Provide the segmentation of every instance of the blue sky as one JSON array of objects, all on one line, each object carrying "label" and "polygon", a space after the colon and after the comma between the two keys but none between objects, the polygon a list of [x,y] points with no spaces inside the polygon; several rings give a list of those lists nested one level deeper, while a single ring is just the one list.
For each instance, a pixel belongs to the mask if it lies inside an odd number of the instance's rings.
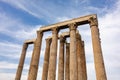
[{"label": "blue sky", "polygon": [[[23,42],[27,39],[31,39],[36,37],[36,31],[42,26],[47,25],[66,20],[74,18],[91,14],[97,14],[98,18],[100,33],[102,47],[105,64],[107,76],[108,80],[119,80],[120,78],[120,63],[119,65],[120,57],[120,48],[119,50],[120,44],[120,15],[120,0],[30,0],[0,0],[0,80],[13,80],[15,76],[16,71],[19,60]],[[78,28],[84,41],[85,41],[85,49],[87,62],[87,66],[88,80],[95,80],[95,76],[94,63],[91,39],[90,28],[89,30],[89,25],[85,25]],[[30,45],[27,51],[27,54],[25,62],[24,70],[22,76],[22,80],[26,80],[28,72],[31,54],[32,54],[33,45]],[[41,78],[43,61],[45,46],[45,40],[44,40],[46,37],[51,35],[51,32],[46,32],[43,38],[43,43],[42,47],[40,63],[38,77],[37,79],[40,80]],[[60,33],[65,31],[69,31],[67,30],[62,30],[64,31],[60,31]]]}]

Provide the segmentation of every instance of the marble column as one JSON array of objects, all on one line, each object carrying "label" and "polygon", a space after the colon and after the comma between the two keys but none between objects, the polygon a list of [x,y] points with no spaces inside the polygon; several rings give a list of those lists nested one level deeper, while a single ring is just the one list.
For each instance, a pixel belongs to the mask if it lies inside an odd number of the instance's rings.
[{"label": "marble column", "polygon": [[42,39],[43,33],[42,31],[37,31],[37,38],[34,44],[34,48],[33,52],[34,50],[32,58],[30,65],[31,63],[28,76],[28,80],[36,80],[37,76],[38,68],[39,64],[39,60],[41,48]]},{"label": "marble column", "polygon": [[79,33],[76,34],[76,38],[77,46],[76,44],[77,48],[77,68],[78,72],[77,70],[78,74],[78,80],[85,80],[83,79],[83,75],[82,62],[81,55],[82,51],[81,38],[79,34]]},{"label": "marble column", "polygon": [[83,80],[87,80],[87,74],[86,61],[85,52],[84,41],[81,41],[82,44],[81,51],[82,49],[81,54],[81,61],[82,65],[80,66],[82,66],[83,76]]},{"label": "marble column", "polygon": [[78,80],[87,80],[87,76],[86,67],[86,61],[85,56],[84,45],[82,44],[84,44],[81,39],[81,35],[78,33],[76,34],[77,44],[77,59],[78,65],[77,63],[78,68],[77,66],[78,72]]},{"label": "marble column", "polygon": [[19,63],[18,68],[16,74],[15,80],[20,80],[21,78],[21,76],[24,64],[26,53],[28,45],[29,44],[24,43],[23,45],[22,52]]},{"label": "marble column", "polygon": [[69,61],[70,49],[70,43],[66,43],[66,56],[65,60],[66,58],[65,67],[65,80],[70,80],[70,76],[68,75],[70,75],[69,66]]},{"label": "marble column", "polygon": [[58,70],[58,80],[64,80],[64,48],[65,38],[62,36],[60,36],[60,46],[59,53],[59,57]]},{"label": "marble column", "polygon": [[50,51],[50,56],[49,63],[48,76],[48,80],[55,80],[56,78],[56,68],[57,54],[57,46],[58,42],[57,44],[58,40],[58,30],[55,28],[53,28],[52,31],[52,43]]},{"label": "marble column", "polygon": [[77,28],[76,24],[72,23],[74,24],[70,24],[68,25],[70,30],[70,80],[77,80],[77,62],[76,49],[76,26]]},{"label": "marble column", "polygon": [[46,39],[46,46],[44,58],[43,68],[42,79],[43,80],[47,80],[48,71],[49,61],[50,48],[52,38],[51,40],[51,38],[49,39],[50,38]]},{"label": "marble column", "polygon": [[92,18],[89,19],[91,31],[92,39],[93,48],[94,56],[95,65],[96,75],[97,80],[107,80],[105,69],[103,58],[102,52],[100,39],[99,34],[98,24],[97,19],[92,17]]}]

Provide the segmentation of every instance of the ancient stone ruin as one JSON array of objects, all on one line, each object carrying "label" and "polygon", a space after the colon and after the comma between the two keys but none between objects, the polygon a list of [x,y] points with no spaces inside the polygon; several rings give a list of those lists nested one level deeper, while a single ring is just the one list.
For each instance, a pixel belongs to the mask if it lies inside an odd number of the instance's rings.
[{"label": "ancient stone ruin", "polygon": [[[34,47],[30,64],[30,66],[27,80],[36,80],[38,71],[39,61],[40,54],[41,50],[42,41],[43,33],[48,31],[52,31],[52,36],[46,38],[46,46],[45,50],[43,67],[42,78],[39,80],[56,80],[56,71],[57,57],[57,53],[58,39],[60,40],[58,66],[58,80],[87,80],[86,61],[85,56],[84,41],[83,41],[79,32],[77,29],[77,27],[85,24],[89,24],[90,26],[92,38],[93,52],[94,56],[94,60],[96,75],[96,80],[107,80],[106,75],[104,64],[101,47],[101,42],[100,42],[98,25],[97,16],[94,14],[90,15],[89,15],[62,22],[47,26],[42,27],[37,31],[37,35],[36,39],[27,40],[24,42],[22,51],[16,75],[15,80],[20,80],[23,68],[26,52],[27,48],[29,45],[30,44],[34,44]],[[59,31],[66,28],[69,28],[69,32],[66,32],[59,34]],[[70,38],[70,42],[68,43],[66,38]],[[51,47],[53,48],[50,48]]]}]

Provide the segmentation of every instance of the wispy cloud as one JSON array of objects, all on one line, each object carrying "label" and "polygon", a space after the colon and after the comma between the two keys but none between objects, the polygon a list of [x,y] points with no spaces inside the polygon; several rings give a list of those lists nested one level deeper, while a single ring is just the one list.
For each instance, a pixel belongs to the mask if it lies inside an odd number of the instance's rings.
[{"label": "wispy cloud", "polygon": [[40,0],[41,1],[36,1],[36,0],[29,2],[31,1],[25,0],[16,1],[18,0],[14,1],[15,0],[2,0],[2,1],[11,5],[14,7],[15,7],[28,13],[38,18],[42,18],[46,19],[49,23],[59,22],[57,21],[61,20],[61,18],[65,19],[66,18],[72,18],[87,14],[89,14],[93,12],[96,12],[100,14],[106,11],[107,7],[103,8],[99,8],[98,6],[98,8],[91,5],[90,4],[90,0],[70,0],[69,2],[67,1],[62,2],[60,1],[54,1],[56,2],[52,1],[52,2]]},{"label": "wispy cloud", "polygon": [[[0,71],[0,75],[1,75],[0,80],[14,80],[15,79],[15,76],[16,74],[15,73],[5,73],[5,72],[2,72]],[[21,76],[21,80],[26,80],[28,75],[28,72],[24,72],[24,74]],[[37,80],[41,79],[41,76],[42,76],[41,73],[38,74]],[[14,66],[17,66],[13,64],[10,64],[8,63],[11,68],[13,68]],[[42,72],[42,68],[40,66],[38,72]],[[9,66],[5,64],[4,65]],[[26,68],[29,69],[26,67]],[[1,63],[0,63],[1,64]],[[3,64],[2,64],[3,65]],[[26,65],[25,65],[26,66]],[[10,69],[10,68],[9,68]],[[7,75],[7,76],[6,76]]]},{"label": "wispy cloud", "polygon": [[[4,61],[2,62],[0,62],[0,66],[1,64],[0,69],[17,69],[18,65],[18,64],[6,62]],[[26,65],[26,63],[24,69],[29,69],[29,65]]]},{"label": "wispy cloud", "polygon": [[[35,1],[21,0],[0,0],[20,10],[22,10],[33,16],[37,17],[38,18],[44,18],[51,23],[56,22],[62,21],[66,20],[83,15],[89,14],[93,12],[99,13],[98,14],[99,24],[101,41],[105,63],[107,75],[108,79],[111,80],[116,79],[114,80],[119,80],[120,76],[119,78],[120,71],[119,70],[120,65],[119,63],[120,51],[119,46],[120,48],[119,40],[120,42],[119,34],[120,36],[120,29],[119,31],[120,25],[120,9],[119,4],[120,6],[120,1],[118,1],[116,0],[116,4],[113,5],[113,7],[109,8],[105,6],[106,7],[101,8],[99,7],[95,7],[91,5],[90,4],[90,0],[82,0],[84,1],[78,0],[71,0],[67,3],[59,1],[55,2],[47,2],[46,0],[46,4],[43,0],[38,1],[34,0]],[[22,43],[24,40],[34,38],[36,37],[36,30],[43,25],[32,25],[25,24],[18,18],[14,18],[4,11],[1,11],[0,14],[0,25],[1,25],[0,29],[0,33],[7,35],[13,38]],[[79,29],[82,36],[83,40],[85,40],[85,47],[86,53],[87,65],[88,79],[91,80],[95,80],[95,75],[94,63],[91,39],[90,30],[89,26],[87,25],[86,24],[85,28],[80,27]],[[9,41],[5,40],[1,42],[0,43],[0,56],[4,56],[10,59],[10,58],[19,59],[21,50],[22,50],[22,46],[21,44],[12,42],[7,42]],[[3,77],[0,77],[1,80],[13,80],[15,76],[15,73],[10,73],[0,72],[0,75]],[[9,65],[11,69],[16,68],[17,66],[17,64],[13,62],[14,63],[10,63],[7,61],[2,61],[4,62],[0,62],[0,68],[3,69],[3,68],[8,69],[7,64]],[[41,59],[43,59],[44,55],[45,45],[45,39],[43,42],[43,43],[41,55]],[[27,54],[27,58],[31,57],[33,46],[28,50]],[[41,79],[42,67],[42,63],[44,62],[41,62],[41,65],[39,71],[39,75],[38,79]],[[26,80],[27,78],[27,72],[23,75],[22,80]],[[49,33],[45,33],[44,39],[52,33],[47,32]],[[25,64],[26,68],[28,69],[28,64]],[[7,77],[5,76],[8,75]],[[7,21],[7,25],[6,23]],[[13,55],[14,53],[14,57]]]},{"label": "wispy cloud", "polygon": [[[23,22],[19,19],[12,18],[12,17],[4,12],[1,12],[0,15],[1,20],[0,21],[1,28],[0,29],[0,33],[4,34],[19,40],[23,40],[31,38],[35,38],[36,36],[36,30],[37,30],[42,26],[40,25],[33,26],[22,23]],[[8,24],[5,23],[6,21],[7,23]]]},{"label": "wispy cloud", "polygon": [[117,74],[120,74],[119,71],[118,67],[120,67],[120,64],[116,64],[119,63],[119,59],[120,55],[119,52],[120,54],[120,48],[119,50],[120,44],[119,42],[120,38],[118,37],[120,34],[120,29],[119,31],[120,25],[120,18],[119,20],[120,14],[120,8],[119,4],[120,6],[120,1],[118,1],[115,5],[113,9],[108,11],[108,13],[104,16],[99,19],[100,23],[100,28],[101,32],[100,30],[101,36],[102,44],[104,55],[103,53],[105,62],[107,73],[108,79],[110,80],[114,79],[117,80],[119,79]]}]

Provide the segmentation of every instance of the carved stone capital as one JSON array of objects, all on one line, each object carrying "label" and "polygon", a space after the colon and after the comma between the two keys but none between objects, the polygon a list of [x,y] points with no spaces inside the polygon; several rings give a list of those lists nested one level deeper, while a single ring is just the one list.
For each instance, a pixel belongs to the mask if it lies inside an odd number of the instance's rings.
[{"label": "carved stone capital", "polygon": [[38,32],[37,30],[37,36],[43,36],[43,31],[39,30]]},{"label": "carved stone capital", "polygon": [[81,37],[79,33],[76,33],[76,38],[77,40],[81,40]]},{"label": "carved stone capital", "polygon": [[90,19],[88,20],[91,27],[94,26],[98,26],[98,23],[97,18],[96,18],[90,17],[92,18],[88,18]]},{"label": "carved stone capital", "polygon": [[47,44],[51,44],[52,40],[52,38],[49,38],[45,39]]},{"label": "carved stone capital", "polygon": [[66,47],[70,47],[70,43],[66,43]]},{"label": "carved stone capital", "polygon": [[77,24],[75,23],[70,23],[72,24],[68,24],[70,30],[76,30],[77,26]]},{"label": "carved stone capital", "polygon": [[60,36],[60,42],[65,42],[65,36],[64,38],[61,34]]},{"label": "carved stone capital", "polygon": [[23,46],[24,49],[27,49],[28,45],[27,43],[24,43]]},{"label": "carved stone capital", "polygon": [[59,30],[58,28],[52,28],[51,31],[52,29],[52,34],[56,34],[60,31]]}]

